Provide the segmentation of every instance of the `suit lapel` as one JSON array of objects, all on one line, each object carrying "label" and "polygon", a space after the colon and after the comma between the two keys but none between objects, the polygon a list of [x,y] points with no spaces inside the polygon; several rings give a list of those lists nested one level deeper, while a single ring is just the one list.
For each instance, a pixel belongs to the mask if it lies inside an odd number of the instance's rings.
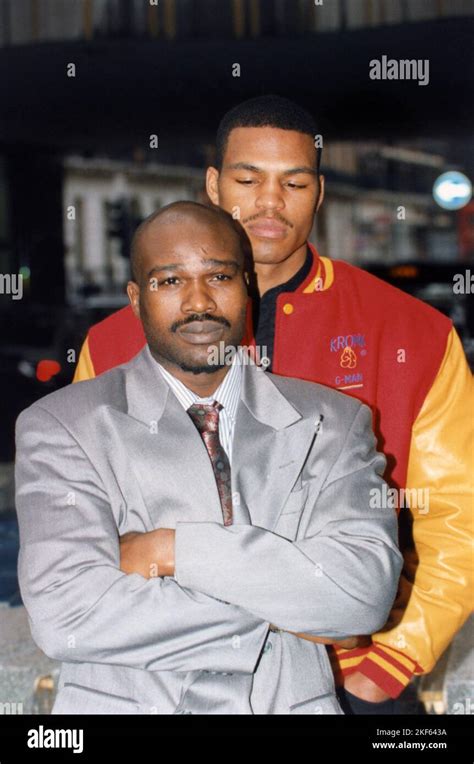
[{"label": "suit lapel", "polygon": [[[153,527],[175,527],[176,521],[212,521],[222,523],[222,511],[211,462],[199,433],[159,372],[147,345],[127,367],[125,378],[126,403],[123,411],[112,410],[116,417],[124,419],[119,425],[132,456],[131,463],[148,510]],[[248,509],[252,524],[271,529],[275,527],[280,513],[298,477],[316,433],[315,421],[311,418],[305,418],[293,407],[263,370],[251,363],[243,366],[241,398],[237,411],[231,468],[234,503],[239,501]]]},{"label": "suit lapel", "polygon": [[[175,527],[176,520],[189,521],[213,521],[222,522],[222,511],[211,462],[198,431],[160,373],[147,345],[127,369],[125,382],[126,392],[126,421],[121,425],[132,456],[132,467],[137,479],[154,527]],[[130,418],[136,421],[131,424]]]},{"label": "suit lapel", "polygon": [[234,435],[232,470],[233,490],[248,507],[252,524],[272,530],[276,524],[280,513],[297,479],[316,434],[316,424],[313,418],[304,418],[282,394],[264,371],[253,365],[243,366],[243,386]]}]

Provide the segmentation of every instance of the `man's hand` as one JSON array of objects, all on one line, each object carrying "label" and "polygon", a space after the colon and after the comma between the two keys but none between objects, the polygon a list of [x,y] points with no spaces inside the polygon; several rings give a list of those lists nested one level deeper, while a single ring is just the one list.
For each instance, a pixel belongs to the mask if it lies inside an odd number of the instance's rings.
[{"label": "man's hand", "polygon": [[344,688],[353,695],[363,700],[376,703],[388,700],[391,696],[386,693],[376,684],[362,673],[356,671],[344,679]]},{"label": "man's hand", "polygon": [[[120,568],[125,574],[137,573],[146,578],[161,576],[174,576],[174,552],[175,530],[163,528],[144,533],[132,532],[126,534],[120,538]],[[302,633],[290,632],[303,639],[320,644],[333,644],[348,649],[364,646],[370,644],[370,637],[352,637],[338,641],[330,638],[316,637]]]},{"label": "man's hand", "polygon": [[175,552],[175,533],[174,529],[161,528],[153,531],[144,533],[130,532],[120,538],[120,569],[126,574],[137,573],[146,578],[169,576],[174,576]]}]

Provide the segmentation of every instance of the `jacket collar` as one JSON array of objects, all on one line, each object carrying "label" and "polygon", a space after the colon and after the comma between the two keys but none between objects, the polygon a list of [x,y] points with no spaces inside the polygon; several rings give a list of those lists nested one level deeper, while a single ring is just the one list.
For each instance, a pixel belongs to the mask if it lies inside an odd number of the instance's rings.
[{"label": "jacket collar", "polygon": [[[150,421],[159,421],[163,414],[171,391],[169,386],[161,374],[147,344],[144,349],[128,364],[124,367],[125,373],[126,405],[128,415],[144,423],[149,427]],[[253,363],[249,357],[249,362],[242,365],[242,377],[241,401],[256,420],[263,424],[278,430],[287,427],[301,419],[301,415],[280,392],[267,373]]]},{"label": "jacket collar", "polygon": [[131,362],[123,367],[125,372],[126,414],[148,425],[152,421],[159,421],[162,416],[171,391],[163,376],[161,375],[151,354],[147,343],[144,348],[133,358]]}]

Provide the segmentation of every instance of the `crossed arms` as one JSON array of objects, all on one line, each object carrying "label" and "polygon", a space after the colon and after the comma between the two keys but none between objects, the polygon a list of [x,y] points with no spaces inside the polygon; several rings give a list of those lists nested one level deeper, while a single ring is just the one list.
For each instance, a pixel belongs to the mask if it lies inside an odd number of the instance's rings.
[{"label": "crossed arms", "polygon": [[369,509],[369,490],[381,486],[385,459],[373,449],[368,408],[358,408],[342,451],[325,480],[304,539],[293,543],[262,528],[251,526],[225,526],[212,522],[176,523],[174,573],[148,577],[134,572],[129,574],[120,569],[120,538],[111,500],[89,454],[68,429],[48,410],[37,403],[20,416],[17,423],[16,502],[20,527],[19,584],[35,641],[47,655],[56,660],[107,663],[151,670],[211,670],[252,674],[271,622],[284,630],[333,641],[362,633],[371,633],[384,624],[394,598],[402,562],[396,544],[396,517],[391,511]]},{"label": "crossed arms", "polygon": [[[175,533],[173,529],[161,528],[146,533],[130,532],[120,537],[120,569],[127,574],[137,573],[147,578],[154,576],[174,576],[175,570]],[[323,637],[316,637],[297,632],[290,632],[301,638],[320,644],[336,644],[347,649],[365,646],[371,643],[370,636],[356,636],[341,640],[336,640]]]}]

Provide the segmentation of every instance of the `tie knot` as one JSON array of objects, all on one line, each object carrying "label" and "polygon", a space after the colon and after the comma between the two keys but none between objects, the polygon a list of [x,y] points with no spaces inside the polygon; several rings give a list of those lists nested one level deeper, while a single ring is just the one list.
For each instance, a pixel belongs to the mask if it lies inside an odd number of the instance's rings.
[{"label": "tie knot", "polygon": [[200,433],[207,432],[218,432],[219,412],[223,409],[223,405],[216,401],[212,404],[206,404],[196,403],[191,405],[187,411]]}]

